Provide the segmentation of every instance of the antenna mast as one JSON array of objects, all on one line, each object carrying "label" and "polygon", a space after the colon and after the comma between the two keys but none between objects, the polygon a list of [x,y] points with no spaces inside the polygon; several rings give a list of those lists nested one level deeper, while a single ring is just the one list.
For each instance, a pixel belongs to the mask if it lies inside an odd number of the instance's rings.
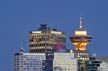
[{"label": "antenna mast", "polygon": [[80,19],[80,26],[78,27],[82,28],[83,22],[83,20],[81,16]]}]

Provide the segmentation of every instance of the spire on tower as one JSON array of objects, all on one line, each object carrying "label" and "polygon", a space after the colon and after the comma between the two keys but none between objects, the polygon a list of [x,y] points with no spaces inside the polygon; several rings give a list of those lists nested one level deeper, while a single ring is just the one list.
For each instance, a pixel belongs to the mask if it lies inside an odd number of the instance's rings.
[{"label": "spire on tower", "polygon": [[80,28],[82,28],[83,22],[83,20],[81,16],[80,18]]}]

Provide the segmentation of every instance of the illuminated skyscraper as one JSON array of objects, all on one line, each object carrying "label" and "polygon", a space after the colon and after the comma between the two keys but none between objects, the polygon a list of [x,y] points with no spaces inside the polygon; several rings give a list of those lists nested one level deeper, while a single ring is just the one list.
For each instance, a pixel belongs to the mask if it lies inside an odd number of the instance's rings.
[{"label": "illuminated skyscraper", "polygon": [[38,30],[31,31],[30,34],[30,47],[29,52],[32,53],[39,53],[48,52],[52,52],[53,48],[55,50],[53,51],[58,51],[62,50],[66,48],[66,34],[63,32],[58,31],[57,29],[48,27],[46,24],[41,24],[41,27],[38,28]]},{"label": "illuminated skyscraper", "polygon": [[82,17],[80,17],[80,24],[79,28],[75,31],[75,35],[71,36],[70,39],[73,45],[74,43],[75,47],[73,50],[75,57],[79,59],[80,60],[89,60],[89,57],[90,55],[87,49],[87,45],[91,42],[92,37],[91,36],[87,34],[87,30],[84,28],[83,28],[82,24],[83,26]]}]

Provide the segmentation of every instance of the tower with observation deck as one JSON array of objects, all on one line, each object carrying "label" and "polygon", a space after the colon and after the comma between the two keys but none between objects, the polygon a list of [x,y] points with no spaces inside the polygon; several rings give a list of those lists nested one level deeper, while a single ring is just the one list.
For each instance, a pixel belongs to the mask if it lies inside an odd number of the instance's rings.
[{"label": "tower with observation deck", "polygon": [[74,55],[77,59],[78,57],[78,60],[89,60],[90,54],[88,50],[87,51],[87,46],[91,41],[93,37],[89,35],[88,34],[87,30],[83,27],[83,20],[81,16],[80,19],[80,25],[78,29],[76,31],[75,29],[75,34],[70,37],[71,43],[76,47],[73,49]]}]

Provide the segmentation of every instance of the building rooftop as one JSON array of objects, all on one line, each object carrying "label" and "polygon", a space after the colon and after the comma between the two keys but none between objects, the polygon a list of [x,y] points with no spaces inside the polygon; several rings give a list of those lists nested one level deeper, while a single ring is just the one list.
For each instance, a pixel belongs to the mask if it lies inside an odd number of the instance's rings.
[{"label": "building rooftop", "polygon": [[101,61],[108,62],[108,56],[97,56],[96,59]]}]

